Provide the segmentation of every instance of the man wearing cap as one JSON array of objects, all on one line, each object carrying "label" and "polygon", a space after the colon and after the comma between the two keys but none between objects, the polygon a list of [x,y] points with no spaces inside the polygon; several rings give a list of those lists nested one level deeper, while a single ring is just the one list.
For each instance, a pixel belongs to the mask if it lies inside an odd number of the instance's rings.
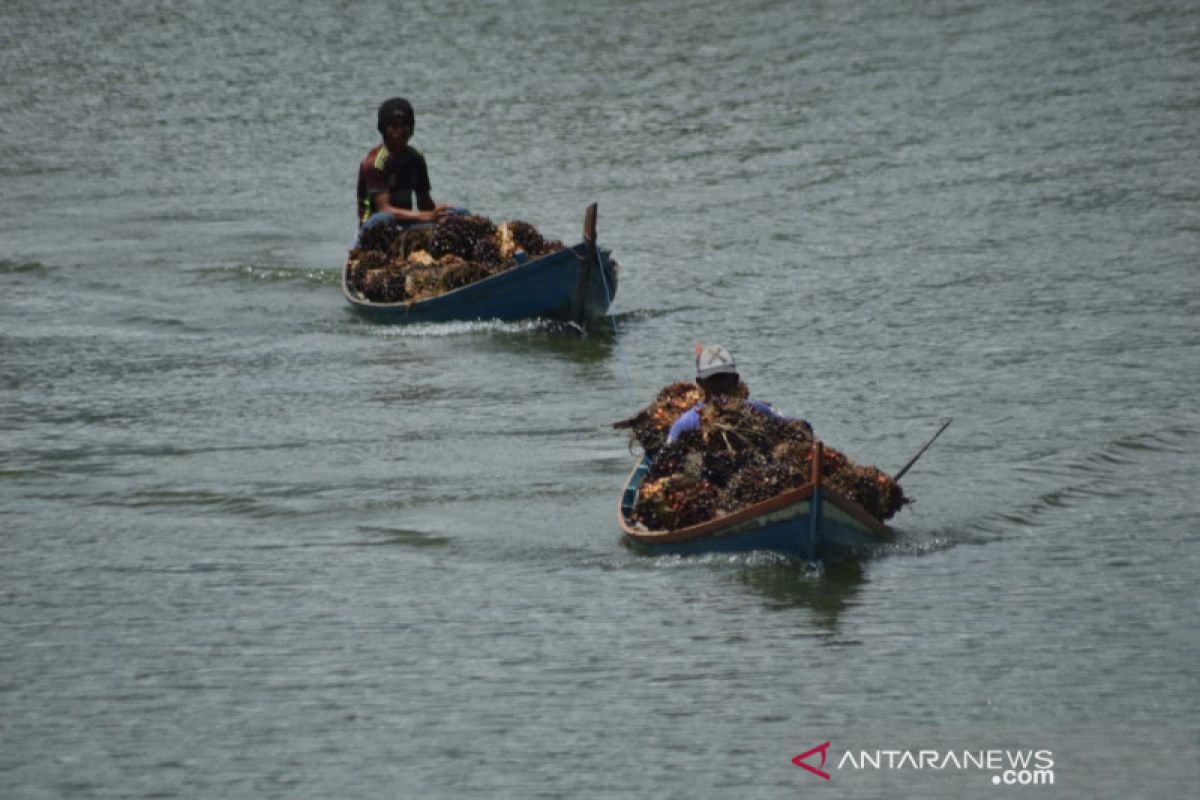
[{"label": "man wearing cap", "polygon": [[[745,396],[745,388],[740,379],[736,364],[731,354],[721,345],[710,345],[702,347],[697,346],[696,359],[696,382],[703,394],[704,400],[692,407],[673,423],[668,434],[667,443],[673,442],[686,432],[699,429],[701,424],[700,412],[706,401],[716,397],[736,398]],[[793,420],[778,413],[768,404],[745,397],[743,402],[754,410],[778,419]],[[808,427],[811,433],[811,426],[807,421],[798,420]]]},{"label": "man wearing cap", "polygon": [[414,131],[415,117],[411,104],[405,98],[392,98],[382,103],[378,109],[377,126],[384,142],[370,151],[359,164],[357,188],[357,219],[360,229],[391,223],[408,226],[439,221],[451,212],[448,205],[435,203],[430,193],[431,189],[425,158],[419,151],[408,145]]}]

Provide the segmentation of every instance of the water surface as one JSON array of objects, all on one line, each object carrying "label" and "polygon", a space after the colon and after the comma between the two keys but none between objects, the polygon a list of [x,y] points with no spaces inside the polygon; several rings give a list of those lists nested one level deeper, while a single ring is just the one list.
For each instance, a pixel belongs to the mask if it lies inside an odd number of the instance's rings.
[{"label": "water surface", "polygon": [[[1011,792],[1071,798],[1188,796],[1200,782],[1193,478],[1200,443],[1198,79],[1200,14],[1192,3],[745,3],[710,9],[679,2],[511,3],[118,3],[101,15],[84,3],[13,1],[0,14],[0,778],[2,797],[792,798],[822,784],[790,759],[827,740],[833,756],[864,750],[1051,750],[1055,787],[1007,790],[981,770],[834,770],[829,790],[853,797],[988,797]],[[896,518],[897,544],[860,563],[825,571],[763,554],[682,560],[638,557],[621,547],[613,511],[634,455],[611,425],[690,372],[695,341],[727,345],[755,396],[812,421],[822,438],[862,462],[897,470],[948,416],[956,421],[903,482],[917,502]],[[575,241],[587,203],[600,203],[600,238],[624,268],[612,320],[583,336],[534,322],[384,327],[354,317],[336,287],[350,237],[355,163],[375,141],[374,107],[393,93],[412,98],[436,197]]]}]

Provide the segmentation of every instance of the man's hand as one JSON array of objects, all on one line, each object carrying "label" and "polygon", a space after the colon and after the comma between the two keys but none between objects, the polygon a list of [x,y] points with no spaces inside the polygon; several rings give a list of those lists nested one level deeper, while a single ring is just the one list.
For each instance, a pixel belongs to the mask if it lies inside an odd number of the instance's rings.
[{"label": "man's hand", "polygon": [[437,223],[442,223],[452,215],[451,212],[452,207],[447,203],[437,203],[433,211],[433,221]]}]

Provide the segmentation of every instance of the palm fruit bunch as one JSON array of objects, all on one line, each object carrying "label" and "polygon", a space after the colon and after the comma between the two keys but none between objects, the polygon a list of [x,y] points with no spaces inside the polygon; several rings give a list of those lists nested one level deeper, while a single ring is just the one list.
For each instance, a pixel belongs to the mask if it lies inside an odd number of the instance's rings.
[{"label": "palm fruit bunch", "polygon": [[[889,476],[873,466],[856,464],[843,457],[838,467],[827,476],[826,470],[831,469],[824,458],[822,462],[823,482],[844,496],[856,502],[875,518],[882,521],[890,518],[905,505],[911,502],[897,483]],[[824,455],[830,454],[827,447]]]},{"label": "palm fruit bunch", "polygon": [[[783,421],[755,412],[748,412],[742,397],[712,397],[700,411],[701,426],[706,448],[710,450],[724,449],[735,452],[748,451],[756,452],[767,450],[777,442]],[[743,389],[745,384],[738,384]]]},{"label": "palm fruit bunch", "polygon": [[533,258],[564,249],[563,243],[556,240],[546,240],[532,224],[519,220],[514,220],[504,225],[517,249],[522,250]]},{"label": "palm fruit bunch", "polygon": [[702,451],[700,476],[719,488],[725,489],[732,479],[746,464],[746,459],[739,453],[728,450],[717,449],[709,451]]},{"label": "palm fruit bunch", "polygon": [[736,473],[729,482],[727,489],[729,504],[736,508],[747,506],[767,500],[788,489],[797,488],[801,483],[789,480],[800,473],[788,465],[762,458],[753,461]]},{"label": "palm fruit bunch", "polygon": [[391,224],[378,224],[366,229],[362,232],[358,246],[358,249],[366,251],[375,251],[391,255],[397,241],[403,233],[399,225]]},{"label": "palm fruit bunch", "polygon": [[436,260],[448,255],[454,255],[468,261],[499,262],[499,246],[496,240],[497,234],[496,226],[486,217],[474,215],[455,215],[436,225],[427,249]]},{"label": "palm fruit bunch", "polygon": [[440,274],[440,287],[442,292],[451,291],[495,274],[495,270],[486,262],[480,261],[469,261],[453,256],[447,256],[440,260],[438,265],[442,267]]},{"label": "palm fruit bunch", "polygon": [[807,423],[770,416],[747,406],[740,397],[730,398],[711,398],[699,415],[706,462],[712,465],[712,480],[724,486],[723,505],[732,510],[766,500],[782,492],[804,485],[811,477],[812,435]]},{"label": "palm fruit bunch", "polygon": [[720,491],[703,479],[681,474],[644,482],[633,512],[635,520],[653,530],[674,529],[696,524],[710,519],[717,513],[720,496]]},{"label": "palm fruit bunch", "polygon": [[369,271],[386,268],[391,262],[388,256],[380,251],[356,249],[352,250],[347,263],[347,273],[349,281],[352,285],[359,287],[363,286],[366,275]]},{"label": "palm fruit bunch", "polygon": [[[346,267],[349,285],[370,301],[385,302],[427,299],[478,281],[516,266],[518,251],[535,258],[564,249],[561,242],[546,239],[530,224],[519,220],[497,226],[486,217],[474,215],[455,215],[431,226],[404,229],[394,225],[375,226],[363,232],[361,242],[350,253]],[[367,275],[378,270],[387,270],[384,274]]]},{"label": "palm fruit bunch", "polygon": [[390,264],[382,268],[368,270],[365,274],[361,286],[365,295],[379,302],[399,302],[405,300],[408,295],[406,288],[406,278],[402,271]]},{"label": "palm fruit bunch", "polygon": [[433,297],[441,293],[441,270],[436,263],[425,264],[415,263],[404,269],[406,294],[410,299],[417,300]]},{"label": "palm fruit bunch", "polygon": [[683,474],[692,477],[703,477],[704,461],[703,441],[699,431],[686,431],[675,441],[660,448],[647,472],[647,479],[651,480]]},{"label": "palm fruit bunch", "polygon": [[640,445],[646,455],[653,457],[665,443],[671,426],[679,417],[702,399],[701,389],[694,382],[675,382],[664,387],[659,391],[654,401],[633,416],[612,424],[615,429],[630,429],[631,444],[636,443]]},{"label": "palm fruit bunch", "polygon": [[[652,459],[633,509],[633,519],[651,529],[673,529],[698,523],[769,499],[783,492],[806,485],[812,480],[814,444],[811,428],[801,420],[778,418],[762,413],[743,401],[749,395],[743,383],[736,398],[710,398],[700,411],[700,429],[685,432],[671,443],[665,441],[672,423],[702,399],[697,385],[683,382],[663,386],[652,403],[633,416],[614,424],[615,429],[631,429],[631,436]],[[839,451],[823,445],[821,469],[823,483],[856,502],[881,522],[892,516],[909,501],[895,481],[875,467],[856,464]]]},{"label": "palm fruit bunch", "polygon": [[430,226],[417,227],[402,229],[388,252],[395,259],[406,261],[414,254],[424,251],[428,251],[429,244],[433,237],[436,228]]}]

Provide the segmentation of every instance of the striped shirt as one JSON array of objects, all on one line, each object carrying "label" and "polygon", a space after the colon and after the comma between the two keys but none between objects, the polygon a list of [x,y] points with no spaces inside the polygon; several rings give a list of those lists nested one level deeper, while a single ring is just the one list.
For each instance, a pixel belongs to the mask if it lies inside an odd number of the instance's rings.
[{"label": "striped shirt", "polygon": [[375,207],[374,195],[387,192],[392,206],[410,210],[414,208],[413,193],[422,194],[428,193],[431,189],[425,158],[419,151],[411,147],[398,156],[390,152],[385,144],[381,144],[370,151],[360,163],[358,174],[356,218],[359,225],[379,209]]}]

